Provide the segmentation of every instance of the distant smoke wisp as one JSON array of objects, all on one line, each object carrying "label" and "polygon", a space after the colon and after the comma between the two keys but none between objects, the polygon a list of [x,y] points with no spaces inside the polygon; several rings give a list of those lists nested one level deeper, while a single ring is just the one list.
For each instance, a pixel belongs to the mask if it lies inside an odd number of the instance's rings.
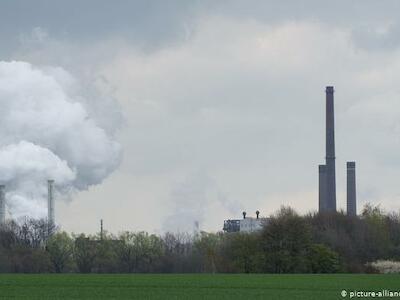
[{"label": "distant smoke wisp", "polygon": [[210,208],[210,204],[217,203],[229,213],[236,214],[242,210],[242,206],[239,202],[229,199],[219,188],[216,182],[213,178],[202,172],[197,172],[190,175],[182,182],[174,187],[170,196],[170,202],[173,212],[164,221],[163,226],[165,231],[178,232],[189,232],[196,231],[198,226],[202,227],[207,220],[207,212]]},{"label": "distant smoke wisp", "polygon": [[71,191],[76,191],[87,189],[90,185],[99,184],[119,165],[121,157],[121,147],[113,138],[112,134],[99,126],[102,122],[93,118],[83,104],[88,102],[79,92],[79,86],[73,77],[67,72],[60,68],[37,68],[28,63],[22,62],[0,62],[0,183],[6,185],[7,207],[12,216],[16,218],[23,216],[42,217],[46,215],[46,198],[47,192],[46,179],[52,179],[56,180],[56,189],[58,193],[67,194]]}]

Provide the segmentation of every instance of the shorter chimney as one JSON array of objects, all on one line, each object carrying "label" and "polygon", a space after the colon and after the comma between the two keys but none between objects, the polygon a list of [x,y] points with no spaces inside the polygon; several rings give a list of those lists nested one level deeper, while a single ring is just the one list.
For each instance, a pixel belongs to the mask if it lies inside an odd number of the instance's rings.
[{"label": "shorter chimney", "polygon": [[356,199],[356,166],[355,162],[347,162],[347,215],[352,216],[356,216],[357,214]]}]

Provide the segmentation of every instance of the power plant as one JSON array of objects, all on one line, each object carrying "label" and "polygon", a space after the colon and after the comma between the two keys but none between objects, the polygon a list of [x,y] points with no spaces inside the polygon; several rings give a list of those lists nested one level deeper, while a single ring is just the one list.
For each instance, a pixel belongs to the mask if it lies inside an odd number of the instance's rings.
[{"label": "power plant", "polygon": [[[319,174],[319,191],[318,195],[319,201],[318,206],[319,212],[336,212],[337,207],[336,200],[336,167],[335,144],[335,126],[334,103],[334,86],[327,86],[325,91],[326,95],[326,126],[325,130],[326,135],[325,146],[325,164],[318,166]],[[259,218],[259,213],[257,210],[256,218],[246,217],[246,213],[243,211],[243,219],[225,220],[223,230],[229,232],[241,231],[248,232],[259,230],[262,226],[261,225],[266,219]],[[357,216],[356,191],[356,164],[353,160],[347,163],[347,214],[350,216]],[[47,219],[50,224],[55,224],[54,184],[54,180],[49,179],[47,182],[48,195],[47,196],[47,206],[48,210]],[[4,223],[6,219],[6,204],[5,185],[0,185],[0,224]]]},{"label": "power plant", "polygon": [[[334,90],[333,86],[326,86],[326,148],[325,165],[319,165],[319,212],[336,212],[336,172],[335,159],[336,161],[335,152],[335,128],[334,105]],[[347,214],[353,216],[357,215],[356,206],[356,189],[355,166],[355,162],[347,162]]]},{"label": "power plant", "polygon": [[[48,186],[48,202],[47,200],[48,208],[48,212],[47,219],[49,224],[55,225],[55,216],[54,209],[55,211],[54,195],[54,180],[48,180],[47,184]],[[6,219],[6,200],[5,189],[5,185],[0,185],[0,225],[5,223]]]},{"label": "power plant", "polygon": [[[319,174],[319,188],[318,199],[319,197],[318,210],[320,213],[331,212],[337,212],[336,191],[336,167],[335,144],[335,125],[334,102],[334,86],[327,86],[325,91],[326,95],[326,126],[325,130],[326,136],[325,145],[326,147],[325,162],[326,163],[318,166]],[[249,232],[256,231],[262,228],[262,224],[266,224],[268,220],[267,218],[260,219],[258,210],[257,213],[257,218],[246,218],[246,213],[243,211],[243,219],[233,219],[225,220],[223,228],[224,232]],[[352,216],[357,216],[356,193],[356,164],[353,160],[347,163],[347,215]]]}]

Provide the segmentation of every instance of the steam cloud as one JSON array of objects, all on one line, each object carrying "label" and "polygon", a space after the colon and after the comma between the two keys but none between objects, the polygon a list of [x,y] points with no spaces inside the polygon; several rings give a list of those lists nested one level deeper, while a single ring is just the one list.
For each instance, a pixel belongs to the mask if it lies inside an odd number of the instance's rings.
[{"label": "steam cloud", "polygon": [[119,165],[121,156],[121,149],[119,144],[113,140],[113,134],[111,130],[105,130],[98,125],[104,122],[89,113],[84,103],[90,103],[73,77],[67,72],[60,68],[37,68],[28,63],[22,62],[0,62],[0,183],[6,185],[6,194],[8,211],[14,218],[29,216],[37,218],[46,216],[47,179],[54,179],[56,183],[56,192],[63,195],[67,195],[72,191],[86,190],[90,185],[99,184]]},{"label": "steam cloud", "polygon": [[176,232],[191,232],[197,229],[195,226],[196,221],[201,227],[207,219],[207,212],[210,208],[210,203],[218,203],[230,213],[235,214],[242,211],[243,207],[241,203],[228,198],[219,188],[215,180],[205,173],[200,171],[189,175],[184,181],[175,186],[170,195],[170,203],[172,204],[173,212],[164,221],[163,227],[165,231]]}]

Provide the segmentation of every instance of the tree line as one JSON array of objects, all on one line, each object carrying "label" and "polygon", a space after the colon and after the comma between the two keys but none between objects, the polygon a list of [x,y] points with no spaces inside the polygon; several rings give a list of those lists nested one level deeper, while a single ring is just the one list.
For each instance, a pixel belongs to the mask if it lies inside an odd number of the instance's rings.
[{"label": "tree line", "polygon": [[302,216],[289,207],[283,207],[268,219],[261,231],[250,233],[212,233],[202,232],[197,234],[177,233],[166,233],[162,235],[150,234],[146,232],[123,232],[117,235],[105,232],[94,235],[69,234],[50,225],[44,220],[27,219],[18,223],[11,221],[0,227],[0,272],[19,273],[70,273],[74,272],[87,273],[258,273],[297,273],[376,272],[368,263],[380,260],[400,260],[400,214],[386,213],[377,206],[366,205],[361,215],[356,217],[348,217],[344,212],[332,213],[312,213]]}]

